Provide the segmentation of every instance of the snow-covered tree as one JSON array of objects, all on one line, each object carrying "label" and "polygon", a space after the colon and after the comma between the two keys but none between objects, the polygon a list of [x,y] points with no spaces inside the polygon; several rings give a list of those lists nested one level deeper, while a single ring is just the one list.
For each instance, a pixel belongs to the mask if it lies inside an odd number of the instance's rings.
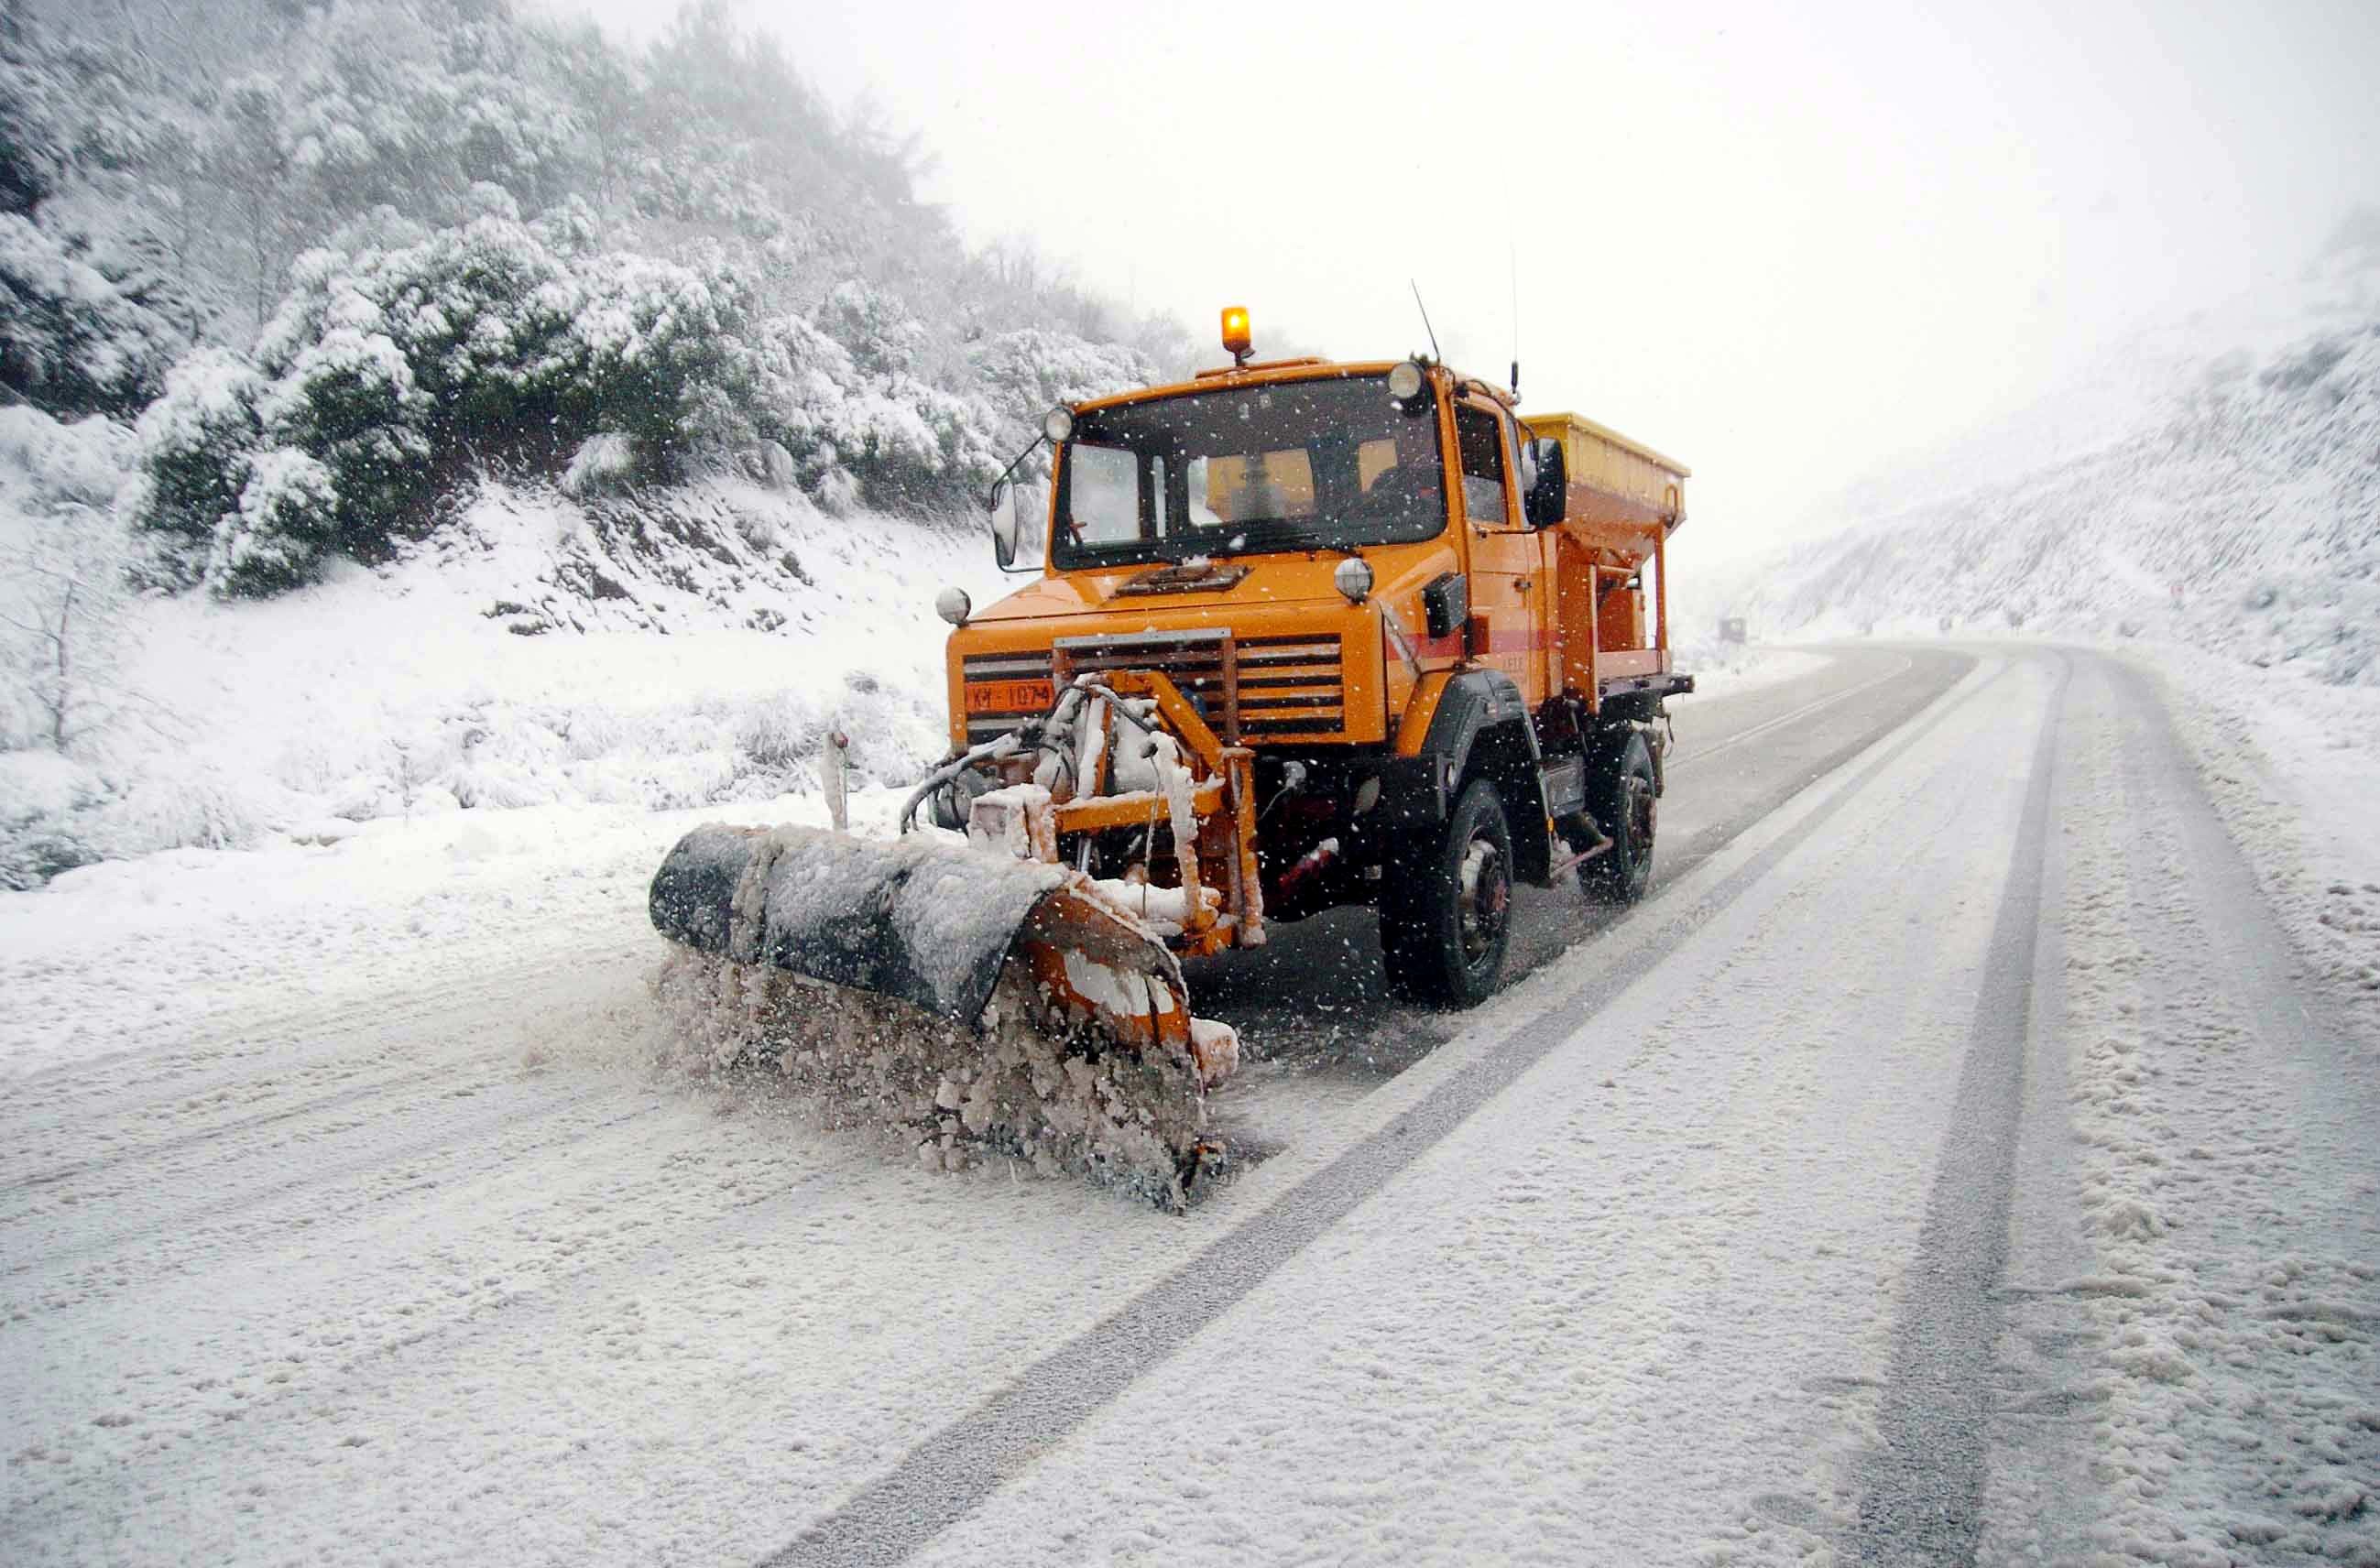
[{"label": "snow-covered tree", "polygon": [[114,504],[132,446],[130,432],[102,418],[63,425],[33,408],[0,408],[0,460],[27,488],[7,497],[7,527],[0,536],[0,699],[8,710],[0,717],[0,747],[42,746],[64,754],[112,723],[135,700],[121,681],[121,657],[128,632],[127,537]]}]

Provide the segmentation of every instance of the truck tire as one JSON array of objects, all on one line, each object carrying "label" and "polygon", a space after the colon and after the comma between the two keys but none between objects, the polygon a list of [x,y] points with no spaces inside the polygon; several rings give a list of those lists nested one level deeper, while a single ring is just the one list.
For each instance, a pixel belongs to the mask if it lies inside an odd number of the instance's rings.
[{"label": "truck tire", "polygon": [[1590,897],[1612,904],[1632,904],[1642,899],[1649,885],[1658,818],[1658,785],[1650,749],[1642,732],[1631,730],[1604,770],[1589,780],[1590,809],[1613,841],[1611,849],[1582,866],[1582,881]]},{"label": "truck tire", "polygon": [[1379,905],[1384,964],[1391,990],[1408,999],[1457,1007],[1470,1007],[1492,994],[1501,977],[1509,940],[1513,879],[1513,859],[1510,828],[1500,794],[1487,778],[1475,778],[1459,794],[1443,835],[1424,852],[1391,863]]}]

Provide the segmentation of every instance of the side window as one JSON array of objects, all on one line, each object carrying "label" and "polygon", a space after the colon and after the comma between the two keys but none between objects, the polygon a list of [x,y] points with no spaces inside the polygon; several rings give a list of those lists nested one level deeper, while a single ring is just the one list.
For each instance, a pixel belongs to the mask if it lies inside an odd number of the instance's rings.
[{"label": "side window", "polygon": [[1464,511],[1467,520],[1491,526],[1505,526],[1510,521],[1504,489],[1504,462],[1495,415],[1468,405],[1458,405],[1455,414]]},{"label": "side window", "polygon": [[1125,449],[1075,444],[1068,448],[1066,462],[1068,514],[1078,543],[1095,546],[1131,542],[1141,537],[1138,484],[1138,464],[1134,453]]}]

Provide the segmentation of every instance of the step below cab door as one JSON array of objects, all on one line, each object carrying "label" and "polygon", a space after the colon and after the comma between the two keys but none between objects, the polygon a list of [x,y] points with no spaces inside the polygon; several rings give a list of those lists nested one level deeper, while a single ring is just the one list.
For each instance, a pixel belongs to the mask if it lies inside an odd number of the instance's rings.
[{"label": "step below cab door", "polygon": [[1475,659],[1509,673],[1533,709],[1548,695],[1548,670],[1553,657],[1551,621],[1555,595],[1548,557],[1548,536],[1528,526],[1522,507],[1511,421],[1502,409],[1481,399],[1457,401],[1453,412],[1460,479],[1458,500],[1471,561],[1472,652]]}]

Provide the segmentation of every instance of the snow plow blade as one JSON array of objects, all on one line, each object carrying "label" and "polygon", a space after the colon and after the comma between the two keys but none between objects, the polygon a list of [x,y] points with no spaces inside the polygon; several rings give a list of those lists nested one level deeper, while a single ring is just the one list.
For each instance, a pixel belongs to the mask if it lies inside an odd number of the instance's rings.
[{"label": "snow plow blade", "polygon": [[664,973],[661,988],[714,1055],[766,1058],[869,1119],[917,1131],[926,1163],[961,1167],[988,1149],[1120,1178],[1178,1205],[1206,1154],[1204,1094],[1234,1065],[1237,1043],[1227,1028],[1192,1019],[1177,959],[1148,928],[1100,899],[1087,879],[1057,864],[1007,858],[917,835],[880,841],[793,825],[760,830],[712,825],[689,831],[665,859],[651,886],[649,907],[655,929],[688,953]]}]

